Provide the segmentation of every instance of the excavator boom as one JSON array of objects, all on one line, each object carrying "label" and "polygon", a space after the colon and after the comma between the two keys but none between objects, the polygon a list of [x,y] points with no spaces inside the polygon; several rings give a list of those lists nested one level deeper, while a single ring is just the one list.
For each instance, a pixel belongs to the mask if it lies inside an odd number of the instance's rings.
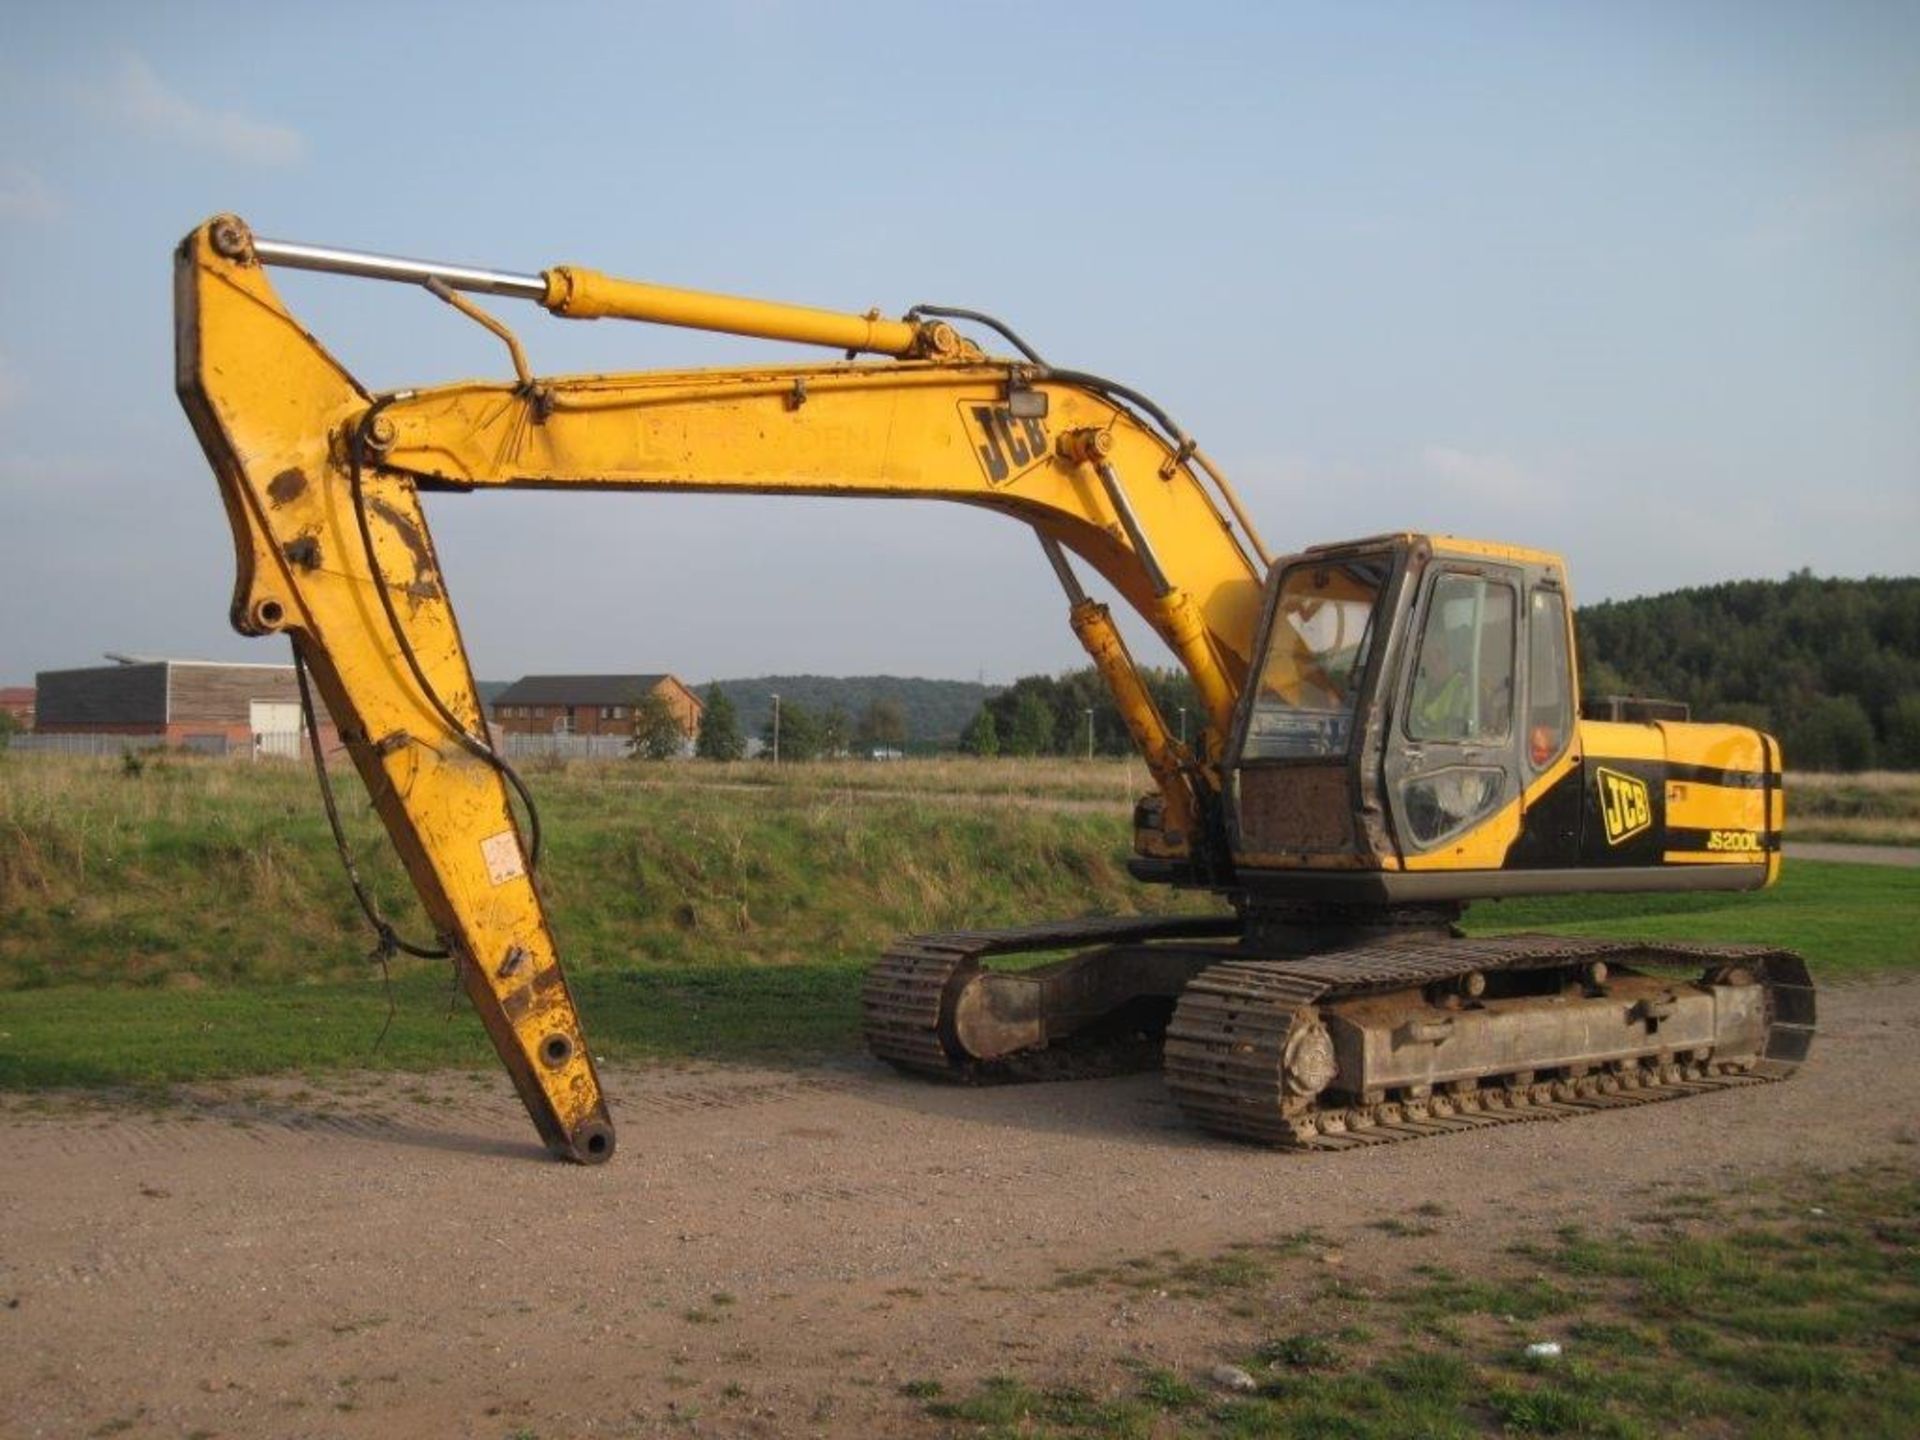
[{"label": "excavator boom", "polygon": [[[245,635],[286,634],[319,693],[544,1140],[560,1155],[590,1163],[611,1155],[614,1134],[533,872],[536,855],[510,800],[513,773],[493,749],[420,494],[506,487],[690,490],[943,499],[999,511],[1032,526],[1072,592],[1071,620],[1108,679],[1163,788],[1169,848],[1187,848],[1248,666],[1261,597],[1257,542],[1238,538],[1180,445],[1119,399],[1024,363],[988,360],[941,321],[887,321],[620,281],[567,266],[529,277],[255,240],[241,221],[221,216],[183,240],[176,260],[177,388],[218,479],[237,547],[232,623]],[[508,340],[520,379],[371,395],[286,310],[265,275],[266,262],[416,281],[472,314],[458,290],[536,298],[562,316],[623,316],[913,357],[884,362],[535,380],[504,326],[475,315]],[[1208,746],[1195,757],[1167,734],[1105,609],[1080,594],[1063,552],[1079,555],[1145,616],[1190,670],[1211,711]]]}]

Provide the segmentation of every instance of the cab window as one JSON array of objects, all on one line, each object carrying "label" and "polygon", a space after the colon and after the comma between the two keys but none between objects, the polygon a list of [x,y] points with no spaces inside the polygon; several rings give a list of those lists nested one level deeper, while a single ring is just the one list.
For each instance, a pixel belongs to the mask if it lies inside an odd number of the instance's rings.
[{"label": "cab window", "polygon": [[1350,744],[1355,706],[1372,647],[1378,602],[1391,574],[1390,557],[1368,557],[1334,562],[1308,562],[1291,567],[1282,577],[1243,748],[1244,758],[1323,758],[1345,756]]},{"label": "cab window", "polygon": [[1564,596],[1555,590],[1535,589],[1530,596],[1529,606],[1527,751],[1532,769],[1543,769],[1563,752],[1569,737],[1573,713],[1572,684]]},{"label": "cab window", "polygon": [[1509,585],[1471,574],[1443,573],[1435,580],[1428,604],[1406,723],[1410,739],[1468,743],[1504,741],[1510,734],[1514,695],[1515,592]]}]

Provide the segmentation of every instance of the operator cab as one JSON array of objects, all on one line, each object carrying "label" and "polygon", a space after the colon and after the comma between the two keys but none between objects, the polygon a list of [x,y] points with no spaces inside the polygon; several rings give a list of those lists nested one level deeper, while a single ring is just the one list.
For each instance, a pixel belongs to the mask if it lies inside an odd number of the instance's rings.
[{"label": "operator cab", "polygon": [[[1578,758],[1570,619],[1562,564],[1545,552],[1409,533],[1316,548],[1278,563],[1269,586],[1257,652],[1258,664],[1230,750],[1230,833],[1237,872],[1249,890],[1356,901],[1411,899],[1437,887],[1414,880],[1409,871],[1501,869],[1520,834],[1522,795],[1542,790]],[[1564,842],[1578,842],[1577,807]]]}]

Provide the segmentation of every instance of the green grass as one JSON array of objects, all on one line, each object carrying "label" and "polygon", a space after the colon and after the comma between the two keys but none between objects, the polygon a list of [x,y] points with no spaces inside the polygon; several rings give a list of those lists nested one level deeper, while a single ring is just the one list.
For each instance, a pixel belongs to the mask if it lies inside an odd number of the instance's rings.
[{"label": "green grass", "polygon": [[1541,929],[1557,933],[1708,942],[1778,945],[1805,954],[1816,980],[1920,968],[1920,869],[1789,860],[1784,865],[1780,884],[1763,891],[1532,898],[1481,903],[1470,910],[1466,928],[1475,933]]},{"label": "green grass", "polygon": [[[1078,773],[1063,762],[1033,767],[1034,791],[1071,804],[1008,803],[1002,770],[933,762],[863,767],[797,767],[766,784],[716,783],[705,766],[571,766],[534,777],[550,841],[540,880],[595,1053],[617,1062],[673,1058],[801,1060],[857,1047],[859,976],[890,938],[920,930],[1200,906],[1207,900],[1137,885],[1126,874],[1127,808],[1080,805],[1075,785],[1126,786],[1123,766]],[[129,777],[115,763],[0,755],[0,1087],[141,1085],[284,1070],[369,1066],[414,1069],[491,1064],[491,1051],[462,999],[449,1020],[444,964],[395,963],[396,1018],[376,1053],[387,1001],[305,770],[166,758]],[[1763,942],[1802,950],[1820,980],[1920,967],[1920,871],[1791,862],[1771,892],[1509,901],[1475,907],[1468,928]],[[412,935],[425,928],[356,782],[343,784],[348,827],[382,905]],[[884,770],[890,794],[855,789]]]},{"label": "green grass", "polygon": [[[1600,1235],[1568,1229],[1486,1257],[1469,1279],[1429,1269],[1364,1293],[1327,1288],[1314,1257],[1266,1246],[1256,1307],[1215,1298],[1228,1340],[1192,1375],[1137,1354],[1114,1360],[1103,1393],[1036,1377],[999,1375],[926,1409],[965,1437],[1350,1437],[1383,1440],[1414,1436],[1762,1437],[1797,1436],[1858,1440],[1909,1435],[1920,1406],[1920,1186],[1909,1167],[1883,1167],[1837,1176],[1798,1174],[1780,1185],[1694,1202],[1657,1226]],[[1237,1397],[1203,1383],[1205,1370],[1222,1361],[1245,1368],[1258,1393]],[[1257,1326],[1311,1317],[1317,1327],[1258,1338]],[[1547,1338],[1563,1345],[1559,1359],[1528,1359],[1526,1345]],[[1108,1285],[1141,1267],[1124,1262],[1110,1268]]]},{"label": "green grass", "polygon": [[[450,1008],[447,975],[414,971],[395,977],[393,1021],[381,1040],[389,1009],[379,979],[247,984],[194,990],[74,985],[0,993],[0,1088],[151,1085],[283,1071],[352,1068],[423,1070],[493,1065],[494,1051],[463,996]],[[845,1051],[858,1046],[858,991],[863,965],[850,959],[836,964],[680,972],[654,965],[627,972],[590,971],[572,982],[597,1058],[618,1061],[708,1059],[783,1063]]]}]

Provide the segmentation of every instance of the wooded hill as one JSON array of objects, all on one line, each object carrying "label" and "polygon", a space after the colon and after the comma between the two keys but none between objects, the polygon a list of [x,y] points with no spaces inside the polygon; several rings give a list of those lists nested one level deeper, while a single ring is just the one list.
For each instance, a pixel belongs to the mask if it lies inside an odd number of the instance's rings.
[{"label": "wooded hill", "polygon": [[1789,768],[1821,770],[1920,769],[1920,578],[1819,579],[1803,569],[1783,581],[1739,581],[1581,607],[1576,613],[1583,695],[1634,694],[1686,700],[1696,718],[1756,725],[1780,737]]}]

